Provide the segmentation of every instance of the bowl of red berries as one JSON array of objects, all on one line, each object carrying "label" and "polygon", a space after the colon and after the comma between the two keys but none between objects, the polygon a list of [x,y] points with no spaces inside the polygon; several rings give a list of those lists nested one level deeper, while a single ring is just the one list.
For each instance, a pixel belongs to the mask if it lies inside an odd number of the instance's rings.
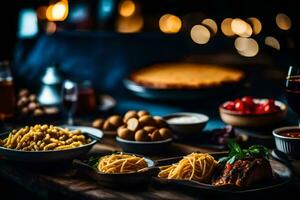
[{"label": "bowl of red berries", "polygon": [[271,126],[282,121],[286,116],[287,110],[287,106],[283,103],[277,100],[272,99],[268,98],[262,99],[254,98],[249,96],[245,96],[245,97],[237,99],[233,101],[228,101],[219,106],[219,110],[221,119],[227,124],[238,127],[252,127]]}]

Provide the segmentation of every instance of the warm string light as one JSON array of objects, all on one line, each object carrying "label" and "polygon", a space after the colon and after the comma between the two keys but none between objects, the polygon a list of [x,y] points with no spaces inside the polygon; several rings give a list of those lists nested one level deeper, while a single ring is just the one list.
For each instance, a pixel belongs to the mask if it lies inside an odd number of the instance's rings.
[{"label": "warm string light", "polygon": [[212,19],[207,18],[207,19],[202,20],[202,21],[201,23],[209,28],[214,35],[217,33],[218,27],[215,21]]},{"label": "warm string light", "polygon": [[279,28],[283,30],[289,30],[291,28],[292,24],[291,19],[287,15],[283,13],[279,13],[278,15],[277,13],[276,19],[276,23]]},{"label": "warm string light", "polygon": [[223,20],[221,24],[221,29],[224,35],[228,36],[230,37],[235,35],[236,34],[232,31],[231,26],[231,24],[233,19],[231,18],[227,18]]},{"label": "warm string light", "polygon": [[247,57],[252,57],[256,56],[259,50],[259,48],[258,44],[255,39],[251,38],[237,37],[235,40],[234,44],[237,51],[240,55]]},{"label": "warm string light", "polygon": [[196,25],[192,27],[191,32],[190,34],[193,41],[198,44],[205,44],[209,41],[210,37],[210,32],[205,26],[201,25]]},{"label": "warm string light", "polygon": [[271,36],[267,36],[265,39],[265,41],[264,41],[266,45],[271,47],[277,50],[280,50],[280,45],[279,41],[275,38]]},{"label": "warm string light", "polygon": [[63,21],[67,18],[68,14],[68,1],[66,0],[61,0],[56,3],[49,6],[48,7],[46,11],[46,18],[50,21]]},{"label": "warm string light", "polygon": [[236,18],[232,20],[231,24],[231,28],[234,33],[239,36],[244,37],[250,37],[252,34],[252,30],[251,26],[248,23],[243,20],[239,18]]},{"label": "warm string light", "polygon": [[259,19],[255,17],[249,17],[251,18],[247,18],[247,20],[251,25],[253,32],[254,35],[258,35],[261,31],[262,29],[262,25]]},{"label": "warm string light", "polygon": [[120,1],[119,8],[119,14],[123,17],[129,17],[133,15],[134,15],[134,14],[136,10],[136,6],[134,2],[130,0],[125,0],[121,2]]},{"label": "warm string light", "polygon": [[159,20],[159,26],[160,30],[164,33],[171,34],[178,33],[180,30],[182,26],[182,22],[180,18],[174,15],[170,14],[164,14]]}]

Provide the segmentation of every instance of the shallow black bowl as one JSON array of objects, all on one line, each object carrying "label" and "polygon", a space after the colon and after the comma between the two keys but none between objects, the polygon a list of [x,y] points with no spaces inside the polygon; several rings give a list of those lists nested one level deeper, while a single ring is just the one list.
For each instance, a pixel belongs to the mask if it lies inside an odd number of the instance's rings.
[{"label": "shallow black bowl", "polygon": [[[81,160],[77,159],[73,161],[73,165],[78,169],[78,173],[85,175],[96,181],[101,185],[108,187],[114,188],[133,189],[145,187],[149,184],[153,176],[157,176],[159,169],[155,167],[155,162],[149,158],[140,155],[134,154],[123,153],[123,154],[134,155],[141,157],[144,157],[148,165],[148,168],[139,172],[127,173],[120,173],[110,174],[104,173],[95,168],[94,168],[88,164],[88,159]],[[102,156],[95,156],[100,158]]]},{"label": "shallow black bowl", "polygon": [[[84,132],[85,137],[86,136],[92,140],[90,143],[74,148],[62,150],[37,151],[25,151],[5,148],[0,146],[0,159],[29,163],[43,163],[54,162],[71,160],[85,154],[89,152],[89,151],[92,147],[94,145],[102,138],[102,135],[96,137],[92,135],[94,134],[92,133]],[[0,138],[2,139],[8,136],[10,132],[7,132],[0,134]]]}]

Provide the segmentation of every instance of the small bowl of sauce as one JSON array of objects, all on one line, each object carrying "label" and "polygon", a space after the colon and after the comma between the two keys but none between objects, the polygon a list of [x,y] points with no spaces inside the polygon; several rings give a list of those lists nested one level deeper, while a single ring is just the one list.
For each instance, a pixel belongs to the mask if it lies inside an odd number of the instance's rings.
[{"label": "small bowl of sauce", "polygon": [[300,127],[296,126],[291,126],[289,127],[284,127],[273,130],[273,134],[275,141],[276,148],[280,151],[285,153],[286,154],[296,158],[300,158]]},{"label": "small bowl of sauce", "polygon": [[180,138],[184,138],[193,136],[193,135],[201,133],[204,128],[206,125],[209,119],[209,117],[203,114],[198,113],[182,112],[178,112],[180,113],[175,113],[168,115],[164,116],[163,118],[168,124],[174,133],[176,137]]}]

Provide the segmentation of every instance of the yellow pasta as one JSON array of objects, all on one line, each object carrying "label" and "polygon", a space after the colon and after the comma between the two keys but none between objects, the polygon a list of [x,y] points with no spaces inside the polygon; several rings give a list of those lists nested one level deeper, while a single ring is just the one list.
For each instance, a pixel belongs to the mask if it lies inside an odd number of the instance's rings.
[{"label": "yellow pasta", "polygon": [[87,139],[80,130],[68,130],[67,128],[63,128],[51,125],[36,125],[34,126],[27,126],[18,130],[14,130],[10,133],[8,137],[2,140],[0,138],[0,146],[7,148],[20,150],[27,151],[38,151],[55,150],[59,150],[73,148],[89,143],[91,139]]},{"label": "yellow pasta", "polygon": [[104,173],[129,173],[136,172],[148,167],[148,166],[144,158],[133,155],[123,154],[114,154],[106,156],[105,156],[99,159],[98,170]]},{"label": "yellow pasta", "polygon": [[177,163],[170,166],[164,166],[160,168],[161,172],[157,176],[161,178],[174,179],[189,180],[193,180],[201,182],[209,182],[214,170],[215,169],[217,165],[217,161],[210,155],[206,153],[193,153],[186,156]]}]

